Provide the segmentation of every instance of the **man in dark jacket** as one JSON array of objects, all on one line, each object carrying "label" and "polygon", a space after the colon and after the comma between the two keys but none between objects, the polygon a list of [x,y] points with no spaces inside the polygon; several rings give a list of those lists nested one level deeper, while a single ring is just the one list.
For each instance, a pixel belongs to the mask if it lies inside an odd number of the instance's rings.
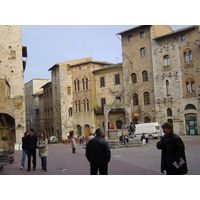
[{"label": "man in dark jacket", "polygon": [[96,137],[95,137],[88,142],[86,149],[86,156],[88,160],[90,163],[90,174],[93,175],[97,175],[99,169],[100,176],[101,175],[108,175],[108,162],[110,161],[111,155],[110,149],[105,139],[103,138],[104,136],[103,130],[100,128],[98,128],[95,133],[96,133]]},{"label": "man in dark jacket", "polygon": [[24,169],[25,165],[25,161],[27,153],[27,137],[29,133],[30,132],[25,132],[24,135],[24,137],[22,137],[22,154],[21,165],[20,169]]},{"label": "man in dark jacket", "polygon": [[168,175],[177,175],[186,174],[188,170],[187,167],[185,152],[185,148],[183,142],[179,136],[172,133],[172,126],[171,124],[167,122],[162,125],[162,127],[164,134],[165,134],[157,144],[157,148],[161,150],[162,150],[161,155],[161,171],[163,174],[165,169],[167,174]]},{"label": "man in dark jacket", "polygon": [[29,130],[29,134],[26,139],[27,143],[27,147],[28,163],[28,170],[26,171],[30,171],[31,167],[31,156],[33,157],[32,161],[33,165],[33,170],[35,170],[36,166],[36,155],[37,141],[37,137],[34,133],[34,131],[35,130],[31,129]]}]

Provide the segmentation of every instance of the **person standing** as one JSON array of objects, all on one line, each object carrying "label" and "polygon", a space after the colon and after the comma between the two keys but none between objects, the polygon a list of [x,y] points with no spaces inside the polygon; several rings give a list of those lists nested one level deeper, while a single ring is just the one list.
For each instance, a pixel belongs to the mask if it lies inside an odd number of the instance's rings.
[{"label": "person standing", "polygon": [[48,140],[45,136],[45,133],[43,132],[41,132],[39,137],[38,138],[37,142],[37,146],[39,149],[39,157],[41,157],[41,160],[42,170],[47,171],[47,163],[48,147]]},{"label": "person standing", "polygon": [[21,165],[20,169],[24,169],[25,165],[25,161],[27,153],[27,135],[30,133],[26,132],[24,133],[24,137],[22,137],[22,154]]},{"label": "person standing", "polygon": [[79,138],[79,140],[80,146],[81,144],[84,145],[83,139],[83,136],[82,134]]},{"label": "person standing", "polygon": [[32,158],[33,170],[35,170],[36,166],[36,155],[37,141],[37,137],[34,133],[34,130],[33,129],[29,129],[29,135],[27,137],[27,147],[28,163],[28,167],[27,171],[30,171],[31,169],[31,156]]},{"label": "person standing", "polygon": [[166,175],[180,175],[185,174],[188,172],[186,159],[185,152],[185,147],[183,142],[180,137],[172,132],[172,125],[169,123],[167,122],[163,124],[162,127],[164,134],[161,138],[161,139],[156,145],[159,150],[161,150],[161,171],[163,174],[166,169]]},{"label": "person standing", "polygon": [[130,134],[132,137],[133,138],[135,137],[135,133],[134,135],[135,131],[135,123],[134,125],[131,121],[129,127]]},{"label": "person standing", "polygon": [[71,134],[70,137],[71,137],[71,141],[72,153],[76,153],[76,141],[74,137],[73,138],[73,134]]},{"label": "person standing", "polygon": [[88,142],[87,146],[86,147],[86,157],[87,159],[90,163],[90,175],[97,175],[99,170],[100,175],[108,175],[108,164],[110,160],[111,156],[111,152],[109,147],[108,144],[104,138],[104,134],[102,129],[100,128],[99,128],[95,131],[96,135],[96,136]]}]

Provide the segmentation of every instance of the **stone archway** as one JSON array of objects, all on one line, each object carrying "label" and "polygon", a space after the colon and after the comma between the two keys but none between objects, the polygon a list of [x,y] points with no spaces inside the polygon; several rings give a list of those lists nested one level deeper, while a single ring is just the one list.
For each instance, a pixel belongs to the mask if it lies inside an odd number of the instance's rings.
[{"label": "stone archway", "polygon": [[89,136],[91,131],[90,132],[90,127],[87,123],[84,127],[84,133],[85,137],[88,137]]},{"label": "stone archway", "polygon": [[14,148],[15,140],[16,142],[15,127],[15,121],[13,117],[5,113],[0,113],[0,148],[2,148],[4,145],[2,140],[1,139],[4,135],[5,136],[9,139],[5,142],[5,148],[10,148],[10,147]]},{"label": "stone archway", "polygon": [[[109,112],[113,109],[123,109],[125,113],[126,117],[126,120],[127,124],[130,124],[131,118],[131,105],[124,105],[121,101],[117,100],[116,100],[112,103],[114,104],[104,104],[104,124],[108,124],[109,120],[108,122],[108,118]],[[108,126],[104,126],[105,137],[108,137]]]},{"label": "stone archway", "polygon": [[76,126],[77,130],[77,135],[78,137],[81,136],[82,132],[81,130],[81,126],[79,125]]}]

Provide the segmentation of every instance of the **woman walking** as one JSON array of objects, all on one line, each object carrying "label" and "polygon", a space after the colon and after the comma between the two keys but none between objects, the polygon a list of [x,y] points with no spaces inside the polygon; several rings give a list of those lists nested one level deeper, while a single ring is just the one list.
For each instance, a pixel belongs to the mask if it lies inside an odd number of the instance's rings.
[{"label": "woman walking", "polygon": [[41,132],[39,138],[38,136],[37,146],[39,149],[39,156],[41,157],[41,161],[42,169],[43,171],[47,171],[47,163],[48,147],[48,141],[46,137],[45,138],[45,133],[43,132]]}]

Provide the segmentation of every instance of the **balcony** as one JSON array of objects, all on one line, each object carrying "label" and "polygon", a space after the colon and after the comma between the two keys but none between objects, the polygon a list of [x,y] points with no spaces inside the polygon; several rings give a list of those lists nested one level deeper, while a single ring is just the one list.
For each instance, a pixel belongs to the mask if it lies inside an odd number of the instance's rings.
[{"label": "balcony", "polygon": [[[120,113],[124,112],[124,108],[114,108],[116,109],[111,109],[109,113]],[[95,115],[100,114],[104,114],[104,112],[103,108],[94,108],[94,114],[97,114]]]}]

